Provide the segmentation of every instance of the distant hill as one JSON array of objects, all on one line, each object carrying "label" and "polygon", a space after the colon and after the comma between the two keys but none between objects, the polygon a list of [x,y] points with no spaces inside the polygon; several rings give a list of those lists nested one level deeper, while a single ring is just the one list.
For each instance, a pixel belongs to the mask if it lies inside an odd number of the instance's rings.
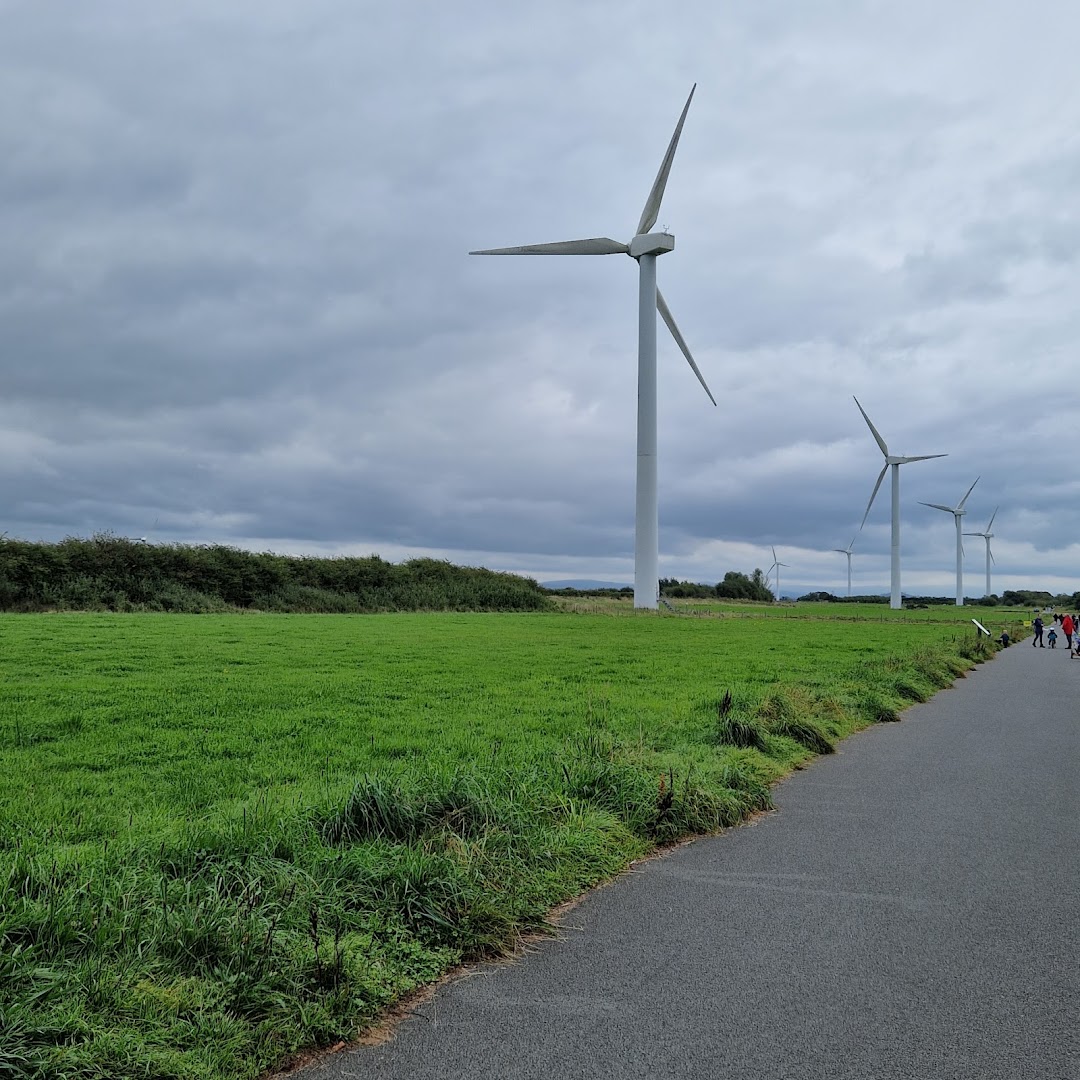
[{"label": "distant hill", "polygon": [[563,579],[565,580],[543,581],[538,583],[544,588],[555,590],[568,588],[584,591],[602,589],[620,589],[630,587],[628,583],[596,580],[590,579]]}]

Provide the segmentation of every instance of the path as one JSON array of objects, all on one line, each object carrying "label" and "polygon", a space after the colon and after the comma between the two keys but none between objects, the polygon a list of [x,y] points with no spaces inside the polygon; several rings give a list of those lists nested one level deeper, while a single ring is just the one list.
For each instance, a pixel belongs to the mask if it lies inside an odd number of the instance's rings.
[{"label": "path", "polygon": [[776,789],[777,811],[748,826],[688,845],[595,892],[567,914],[561,939],[544,942],[524,961],[491,965],[445,986],[383,1046],[340,1053],[301,1073],[303,1080],[568,1080],[572,1078],[790,1080],[1080,1080],[1080,663],[1063,650],[1037,650],[1023,640],[897,723],[875,726]]}]

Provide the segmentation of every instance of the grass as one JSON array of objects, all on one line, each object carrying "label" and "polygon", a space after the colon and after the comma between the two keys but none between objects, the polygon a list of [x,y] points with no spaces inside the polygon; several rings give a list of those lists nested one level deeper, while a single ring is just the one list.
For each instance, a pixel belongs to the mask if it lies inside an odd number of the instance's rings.
[{"label": "grass", "polygon": [[0,615],[6,672],[0,706],[0,1078],[170,1077],[182,1080],[253,1077],[299,1048],[348,1038],[389,1003],[462,960],[495,952],[541,922],[551,906],[610,876],[658,843],[724,827],[769,804],[771,782],[866,723],[893,718],[986,655],[963,623],[935,619],[777,623],[774,618],[627,618],[602,615],[185,616]]}]

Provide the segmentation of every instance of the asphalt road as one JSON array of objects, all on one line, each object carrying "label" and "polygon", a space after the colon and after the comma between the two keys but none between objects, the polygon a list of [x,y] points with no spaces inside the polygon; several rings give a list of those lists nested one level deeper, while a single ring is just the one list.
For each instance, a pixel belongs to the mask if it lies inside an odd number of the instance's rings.
[{"label": "asphalt road", "polygon": [[384,1045],[341,1052],[303,1071],[303,1080],[459,1080],[463,1078],[701,1078],[849,1080],[1080,1080],[1080,663],[1063,650],[1035,649],[1022,640],[927,704],[908,709],[901,723],[875,726],[779,786],[776,812],[719,836],[689,844],[593,893],[564,917],[562,934],[517,962],[488,965],[443,986]]}]

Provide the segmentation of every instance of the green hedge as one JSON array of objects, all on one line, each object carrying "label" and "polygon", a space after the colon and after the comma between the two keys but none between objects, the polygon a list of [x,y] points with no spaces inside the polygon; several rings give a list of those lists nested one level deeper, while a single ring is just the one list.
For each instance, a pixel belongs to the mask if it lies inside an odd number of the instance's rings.
[{"label": "green hedge", "polygon": [[358,612],[443,610],[510,611],[546,610],[552,603],[535,580],[479,568],[460,567],[436,559],[414,559],[395,565],[376,556],[319,558],[249,552],[223,545],[156,545],[100,534],[88,539],[71,537],[53,545],[0,538],[0,610],[26,612],[48,610],[215,612],[231,610],[259,610],[283,612]]}]

